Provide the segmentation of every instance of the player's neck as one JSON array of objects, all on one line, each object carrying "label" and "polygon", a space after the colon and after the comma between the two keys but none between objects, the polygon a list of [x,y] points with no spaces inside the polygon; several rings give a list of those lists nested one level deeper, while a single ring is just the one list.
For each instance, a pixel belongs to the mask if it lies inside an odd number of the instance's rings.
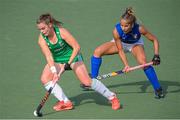
[{"label": "player's neck", "polygon": [[48,34],[48,38],[52,40],[53,38],[54,40],[55,34],[54,30],[51,30],[49,36]]}]

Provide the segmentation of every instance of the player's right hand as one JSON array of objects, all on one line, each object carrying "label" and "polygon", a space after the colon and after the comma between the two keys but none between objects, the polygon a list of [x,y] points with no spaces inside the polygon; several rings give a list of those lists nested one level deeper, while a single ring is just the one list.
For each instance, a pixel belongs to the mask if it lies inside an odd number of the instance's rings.
[{"label": "player's right hand", "polygon": [[128,73],[129,71],[130,66],[128,65],[127,65],[123,68],[123,72]]},{"label": "player's right hand", "polygon": [[60,78],[59,77],[57,73],[53,73],[53,77],[52,81],[56,81]]}]

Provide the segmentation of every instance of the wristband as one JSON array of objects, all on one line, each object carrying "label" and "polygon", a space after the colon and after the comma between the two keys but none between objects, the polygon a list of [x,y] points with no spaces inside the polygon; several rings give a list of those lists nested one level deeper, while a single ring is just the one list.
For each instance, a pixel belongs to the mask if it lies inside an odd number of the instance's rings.
[{"label": "wristband", "polygon": [[52,73],[57,73],[56,67],[55,66],[51,66],[50,69]]}]

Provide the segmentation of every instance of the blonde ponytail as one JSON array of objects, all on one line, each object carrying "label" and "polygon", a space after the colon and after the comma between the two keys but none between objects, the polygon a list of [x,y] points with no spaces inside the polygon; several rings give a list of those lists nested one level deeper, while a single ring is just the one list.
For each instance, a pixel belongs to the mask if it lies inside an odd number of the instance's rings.
[{"label": "blonde ponytail", "polygon": [[124,13],[121,17],[121,19],[125,19],[126,20],[131,24],[135,23],[136,21],[136,17],[134,11],[132,7],[128,7],[128,9],[127,7]]}]

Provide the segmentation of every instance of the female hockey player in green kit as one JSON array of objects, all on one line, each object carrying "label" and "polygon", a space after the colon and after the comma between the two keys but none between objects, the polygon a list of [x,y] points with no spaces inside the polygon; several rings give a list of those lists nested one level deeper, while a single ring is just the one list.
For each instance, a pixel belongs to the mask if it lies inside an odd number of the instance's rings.
[{"label": "female hockey player in green kit", "polygon": [[[120,104],[118,99],[115,93],[111,92],[105,85],[96,79],[91,80],[91,79],[88,74],[85,64],[83,62],[82,56],[80,52],[80,47],[77,41],[76,40],[67,29],[63,28],[61,22],[60,22],[56,20],[49,14],[41,14],[37,20],[37,28],[39,29],[40,33],[38,43],[46,59],[47,63],[42,73],[41,77],[41,81],[46,89],[47,90],[51,87],[52,83],[53,80],[58,79],[58,72],[72,69],[81,83],[85,84],[86,86],[90,86],[91,88],[105,97],[111,102],[113,111],[114,110],[118,110],[120,108]],[[74,108],[72,103],[65,94],[60,86],[57,83],[52,91],[52,93],[58,100],[57,104],[52,108],[56,111],[67,110]]]}]

